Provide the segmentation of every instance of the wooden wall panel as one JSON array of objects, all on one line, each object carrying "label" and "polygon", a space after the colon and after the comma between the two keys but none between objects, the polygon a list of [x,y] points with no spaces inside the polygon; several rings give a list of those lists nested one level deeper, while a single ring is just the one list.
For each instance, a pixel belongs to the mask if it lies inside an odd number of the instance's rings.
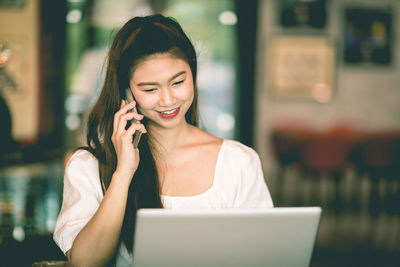
[{"label": "wooden wall panel", "polygon": [[7,87],[2,89],[2,95],[6,100],[12,115],[12,131],[14,139],[25,142],[35,141],[39,137],[40,87],[40,58],[39,54],[40,48],[40,0],[27,0],[25,5],[21,7],[14,7],[0,6],[0,39],[5,45],[11,49],[11,57],[8,65],[2,70],[15,81],[16,88]]}]

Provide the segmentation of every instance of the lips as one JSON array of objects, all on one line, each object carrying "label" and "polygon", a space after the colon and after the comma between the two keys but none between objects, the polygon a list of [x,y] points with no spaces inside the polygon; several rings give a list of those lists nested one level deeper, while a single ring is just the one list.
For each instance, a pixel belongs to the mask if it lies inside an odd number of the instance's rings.
[{"label": "lips", "polygon": [[158,112],[161,117],[165,119],[170,119],[174,118],[179,112],[180,110],[179,106],[178,108],[173,109],[160,112]]}]

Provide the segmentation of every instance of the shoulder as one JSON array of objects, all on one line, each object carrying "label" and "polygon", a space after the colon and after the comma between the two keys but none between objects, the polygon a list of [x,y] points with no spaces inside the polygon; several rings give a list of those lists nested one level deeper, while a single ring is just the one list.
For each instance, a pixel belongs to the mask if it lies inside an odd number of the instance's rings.
[{"label": "shoulder", "polygon": [[207,148],[215,149],[219,150],[223,141],[224,140],[211,134],[197,127],[193,126],[191,126],[191,137],[189,142],[188,142],[194,149],[195,147],[204,149]]},{"label": "shoulder", "polygon": [[83,149],[79,149],[72,153],[65,167],[64,178],[64,192],[69,192],[69,196],[77,194],[79,195],[81,194],[77,192],[86,192],[85,194],[89,192],[95,192],[97,199],[101,199],[102,195],[102,191],[100,182],[99,169],[98,161],[94,155],[88,151]]},{"label": "shoulder", "polygon": [[66,157],[66,165],[67,169],[70,165],[81,163],[86,164],[98,164],[98,160],[96,158],[92,153],[85,149],[79,149],[69,153]]},{"label": "shoulder", "polygon": [[237,141],[228,139],[224,139],[223,143],[222,150],[221,152],[228,157],[234,159],[240,160],[241,162],[245,162],[259,159],[259,157],[256,151],[252,148],[241,143]]},{"label": "shoulder", "polygon": [[97,158],[90,152],[84,149],[79,149],[75,151],[70,153],[66,158],[65,171],[66,175],[79,174],[84,174],[90,176],[98,176],[99,169],[97,168],[99,167]]},{"label": "shoulder", "polygon": [[228,171],[226,172],[232,173],[239,176],[243,175],[251,170],[258,171],[260,167],[260,160],[258,155],[254,149],[239,142],[234,140],[224,139],[219,155],[218,162],[219,166],[224,166],[222,167]]}]

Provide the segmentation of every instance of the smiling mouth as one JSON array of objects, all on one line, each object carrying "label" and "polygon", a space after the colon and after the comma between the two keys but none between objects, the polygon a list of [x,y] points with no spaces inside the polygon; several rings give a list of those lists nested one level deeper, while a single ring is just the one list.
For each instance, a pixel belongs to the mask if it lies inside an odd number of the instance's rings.
[{"label": "smiling mouth", "polygon": [[180,107],[177,108],[165,111],[159,111],[160,116],[165,119],[169,119],[173,118],[179,113],[180,109]]},{"label": "smiling mouth", "polygon": [[177,111],[179,108],[176,108],[171,110],[165,111],[159,112],[163,114],[169,115]]}]

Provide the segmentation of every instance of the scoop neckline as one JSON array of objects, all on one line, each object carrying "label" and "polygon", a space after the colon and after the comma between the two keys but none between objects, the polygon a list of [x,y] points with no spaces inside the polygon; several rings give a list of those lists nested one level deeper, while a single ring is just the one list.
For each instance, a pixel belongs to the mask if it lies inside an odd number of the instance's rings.
[{"label": "scoop neckline", "polygon": [[165,195],[161,195],[161,198],[164,199],[175,199],[192,198],[196,198],[201,197],[208,194],[208,193],[214,189],[217,175],[218,169],[219,171],[220,160],[223,148],[224,148],[225,140],[224,138],[223,140],[220,149],[218,153],[216,165],[214,172],[213,178],[213,182],[211,186],[208,189],[201,193],[196,195],[184,196],[177,196]]}]

